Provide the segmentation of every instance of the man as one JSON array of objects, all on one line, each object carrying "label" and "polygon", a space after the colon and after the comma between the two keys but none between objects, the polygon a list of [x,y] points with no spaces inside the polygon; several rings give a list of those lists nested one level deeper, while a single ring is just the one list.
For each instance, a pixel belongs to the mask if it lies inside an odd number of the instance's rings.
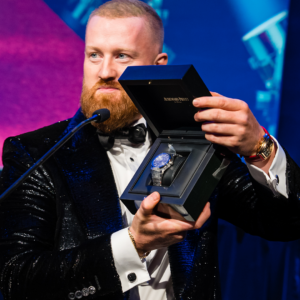
[{"label": "man", "polygon": [[[193,104],[199,108],[194,121],[206,123],[202,126],[208,140],[225,146],[234,152],[247,157],[252,178],[248,173],[247,167],[234,156],[222,180],[196,222],[188,222],[167,206],[159,204],[159,195],[155,192],[144,200],[135,216],[131,215],[118,198],[145,156],[153,141],[148,130],[144,144],[135,144],[123,139],[117,140],[107,152],[100,143],[97,130],[107,134],[116,132],[120,128],[146,123],[118,83],[118,79],[128,65],[163,65],[167,63],[167,54],[162,53],[163,31],[161,22],[155,11],[142,2],[136,0],[108,1],[92,14],[87,25],[83,88],[80,109],[72,119],[5,141],[3,158],[4,166],[1,182],[2,192],[58,140],[98,108],[107,107],[111,112],[111,119],[96,127],[86,126],[80,131],[42,167],[38,170],[11,196],[0,204],[0,223],[1,243],[0,249],[1,291],[6,299],[79,299],[84,297],[98,299],[219,299],[216,239],[217,233],[217,218],[221,217],[241,227],[248,232],[273,240],[289,240],[299,238],[299,212],[298,195],[300,191],[290,176],[284,174],[296,166],[278,143],[267,160],[257,162],[249,158],[257,153],[257,148],[265,133],[247,106],[243,101],[231,99],[217,95],[196,99]],[[155,208],[169,217],[160,217],[152,212]],[[201,110],[207,107],[211,110]]]}]

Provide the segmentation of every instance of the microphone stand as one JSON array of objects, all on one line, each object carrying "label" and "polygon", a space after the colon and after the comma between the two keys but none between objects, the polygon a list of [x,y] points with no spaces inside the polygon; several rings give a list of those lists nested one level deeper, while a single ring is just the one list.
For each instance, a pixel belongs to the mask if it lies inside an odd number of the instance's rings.
[{"label": "microphone stand", "polygon": [[10,194],[26,180],[38,167],[44,163],[59,149],[79,130],[86,125],[94,121],[97,123],[100,123],[106,121],[110,116],[110,111],[107,109],[99,109],[93,113],[92,117],[82,122],[75,127],[59,141],[43,156],[30,168],[15,182],[4,192],[2,193],[0,197],[0,201],[7,197]]}]

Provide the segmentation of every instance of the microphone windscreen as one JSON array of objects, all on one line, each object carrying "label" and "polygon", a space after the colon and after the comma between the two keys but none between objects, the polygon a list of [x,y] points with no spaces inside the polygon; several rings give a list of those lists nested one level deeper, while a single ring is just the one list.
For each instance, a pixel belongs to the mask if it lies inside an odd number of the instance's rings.
[{"label": "microphone windscreen", "polygon": [[96,110],[93,114],[93,116],[98,115],[98,118],[94,121],[97,123],[103,122],[107,120],[110,116],[110,111],[108,109],[104,108],[102,109]]}]

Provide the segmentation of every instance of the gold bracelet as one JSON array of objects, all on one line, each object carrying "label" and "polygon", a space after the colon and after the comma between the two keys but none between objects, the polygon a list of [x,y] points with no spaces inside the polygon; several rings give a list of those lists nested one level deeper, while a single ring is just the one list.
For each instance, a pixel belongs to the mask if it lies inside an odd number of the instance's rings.
[{"label": "gold bracelet", "polygon": [[145,253],[143,254],[145,255],[140,256],[138,252],[134,238],[131,232],[130,231],[129,226],[128,229],[128,233],[131,240],[134,246],[134,247],[138,254],[141,259],[143,259],[147,257],[149,255],[150,251],[149,251]]}]

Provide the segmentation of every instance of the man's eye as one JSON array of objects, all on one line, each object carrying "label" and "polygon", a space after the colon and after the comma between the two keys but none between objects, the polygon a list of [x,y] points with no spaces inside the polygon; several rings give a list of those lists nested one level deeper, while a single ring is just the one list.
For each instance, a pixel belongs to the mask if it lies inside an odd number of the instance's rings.
[{"label": "man's eye", "polygon": [[96,59],[98,57],[97,53],[93,53],[89,56],[93,59]]},{"label": "man's eye", "polygon": [[126,54],[121,54],[123,53],[119,54],[118,56],[120,59],[124,59],[128,57]]}]

